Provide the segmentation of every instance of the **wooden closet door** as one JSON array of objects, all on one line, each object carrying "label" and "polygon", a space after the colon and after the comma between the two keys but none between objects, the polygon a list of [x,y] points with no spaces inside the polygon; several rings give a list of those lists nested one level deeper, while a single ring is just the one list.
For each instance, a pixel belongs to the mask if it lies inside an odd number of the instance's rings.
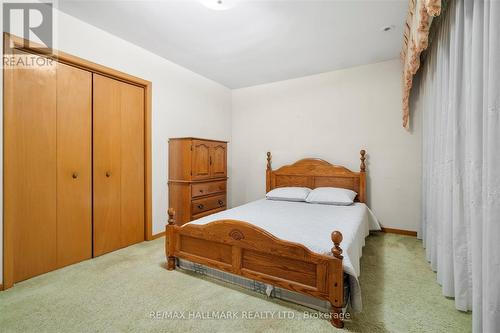
[{"label": "wooden closet door", "polygon": [[93,125],[94,223],[93,233],[94,241],[94,257],[135,243],[144,240],[144,104],[144,89],[116,80],[95,74],[93,74]]},{"label": "wooden closet door", "polygon": [[91,144],[92,136],[91,130],[92,108],[92,86],[91,73],[74,67],[59,63],[57,71],[57,266],[61,267],[90,258],[92,254],[92,158]]},{"label": "wooden closet door", "polygon": [[227,174],[227,166],[226,162],[227,158],[226,145],[225,143],[212,143],[210,149],[210,173],[212,178],[221,177],[225,177]]},{"label": "wooden closet door", "polygon": [[[6,69],[4,123],[4,215],[6,227],[5,232],[13,236],[13,278],[15,282],[56,269],[56,103],[56,63],[49,64],[46,60],[44,67],[33,66],[29,69]],[[43,57],[28,55],[37,59]],[[19,55],[27,55],[19,51]]]},{"label": "wooden closet door", "polygon": [[93,73],[93,182],[94,188],[93,207],[94,211],[93,232],[93,254],[97,256],[112,251],[121,247],[120,225],[121,211],[120,203],[121,199],[120,185],[121,181],[121,126],[120,103],[120,89],[119,82]]},{"label": "wooden closet door", "polygon": [[192,147],[192,164],[191,168],[192,170],[192,179],[195,180],[206,179],[210,178],[210,143],[206,141],[197,140],[193,140]]},{"label": "wooden closet door", "polygon": [[127,246],[145,240],[144,220],[145,208],[144,183],[145,179],[144,156],[144,89],[136,86],[124,83],[120,83],[121,95],[121,205],[121,238],[122,246]]}]

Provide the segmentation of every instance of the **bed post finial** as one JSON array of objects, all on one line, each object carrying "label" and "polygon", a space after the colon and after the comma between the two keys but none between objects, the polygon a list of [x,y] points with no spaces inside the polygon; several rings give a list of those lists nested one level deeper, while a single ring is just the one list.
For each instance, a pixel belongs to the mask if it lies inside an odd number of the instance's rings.
[{"label": "bed post finial", "polygon": [[174,225],[175,223],[175,210],[173,208],[169,208],[168,211],[168,224],[170,225]]},{"label": "bed post finial", "polygon": [[360,159],[361,161],[360,170],[361,172],[365,172],[366,171],[365,156],[366,152],[364,149],[360,151],[360,155],[361,155]]},{"label": "bed post finial", "polygon": [[331,235],[331,238],[334,244],[334,246],[331,251],[332,251],[333,256],[337,258],[342,260],[343,259],[342,252],[343,254],[343,250],[340,247],[340,243],[342,242],[343,238],[342,233],[338,231],[333,231]]},{"label": "bed post finial", "polygon": [[165,249],[167,260],[167,270],[174,270],[176,262],[175,258],[172,254],[174,253],[175,246],[175,242],[174,237],[173,228],[175,228],[175,211],[173,208],[169,208],[167,212],[168,212],[168,224],[166,227],[166,239],[169,239],[165,243]]},{"label": "bed post finial", "polygon": [[[331,308],[331,317],[330,321],[333,326],[337,328],[343,328],[344,324],[342,315],[343,293],[343,273],[341,269],[340,276],[337,275],[337,281],[335,281],[333,288],[335,289],[330,293],[331,299],[330,298]],[[343,259],[342,253],[343,251],[340,246],[343,239],[343,234],[339,231],[333,231],[331,234],[331,238],[334,244],[334,246],[331,250],[334,257],[342,261]],[[332,271],[330,274],[334,274]],[[342,267],[342,264],[339,265]]]},{"label": "bed post finial", "polygon": [[267,152],[267,159],[266,178],[266,193],[270,191],[271,191],[271,182],[272,174],[271,161],[272,155],[271,157],[271,152]]}]

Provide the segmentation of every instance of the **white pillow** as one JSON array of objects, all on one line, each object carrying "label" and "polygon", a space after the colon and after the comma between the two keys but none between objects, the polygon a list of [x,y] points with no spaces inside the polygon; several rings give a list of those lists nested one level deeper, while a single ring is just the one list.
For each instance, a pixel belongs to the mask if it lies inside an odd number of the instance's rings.
[{"label": "white pillow", "polygon": [[345,206],[353,204],[355,198],[357,193],[351,190],[342,188],[328,187],[320,187],[311,191],[307,197],[305,202],[312,203],[325,204],[336,205],[340,205]]},{"label": "white pillow", "polygon": [[304,187],[283,187],[277,188],[272,190],[266,194],[266,199],[273,200],[289,201],[304,202],[311,191],[311,189]]}]

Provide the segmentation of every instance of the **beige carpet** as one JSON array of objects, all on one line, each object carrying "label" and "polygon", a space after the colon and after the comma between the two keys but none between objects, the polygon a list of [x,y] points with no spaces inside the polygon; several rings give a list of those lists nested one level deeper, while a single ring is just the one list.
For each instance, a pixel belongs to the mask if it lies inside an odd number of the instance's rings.
[{"label": "beige carpet", "polygon": [[[331,332],[335,330],[326,319],[304,319],[304,311],[311,313],[308,309],[285,302],[268,299],[264,296],[229,285],[178,271],[170,272],[164,269],[163,238],[140,244],[19,283],[14,288],[0,293],[0,332],[283,332]],[[436,277],[425,260],[421,242],[411,237],[377,233],[368,237],[366,246],[363,251],[361,282],[363,293],[364,310],[347,323],[344,331],[368,332],[471,332],[471,315],[455,310],[453,301],[442,296]],[[238,319],[179,319],[167,318],[169,313],[197,316],[211,312],[233,311]],[[151,312],[165,313],[164,318],[151,319]],[[261,318],[249,319],[261,313]],[[263,318],[267,310],[269,318]],[[272,312],[276,318],[270,318]]]}]

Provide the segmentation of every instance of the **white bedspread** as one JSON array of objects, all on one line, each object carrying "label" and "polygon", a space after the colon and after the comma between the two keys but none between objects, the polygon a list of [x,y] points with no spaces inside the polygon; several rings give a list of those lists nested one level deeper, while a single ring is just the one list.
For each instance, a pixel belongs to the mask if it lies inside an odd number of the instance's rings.
[{"label": "white bedspread", "polygon": [[300,243],[316,253],[331,255],[331,249],[333,245],[331,238],[332,231],[337,230],[341,232],[343,236],[342,246],[344,258],[343,263],[345,273],[350,275],[351,303],[352,311],[361,311],[361,292],[358,279],[360,272],[360,260],[362,253],[362,248],[365,244],[365,237],[368,236],[370,230],[380,230],[379,222],[371,211],[365,204],[359,203],[349,206],[337,206],[299,202],[277,201],[262,199],[189,222],[193,224],[206,224],[215,220],[230,219],[245,221],[257,226],[284,240]]}]

